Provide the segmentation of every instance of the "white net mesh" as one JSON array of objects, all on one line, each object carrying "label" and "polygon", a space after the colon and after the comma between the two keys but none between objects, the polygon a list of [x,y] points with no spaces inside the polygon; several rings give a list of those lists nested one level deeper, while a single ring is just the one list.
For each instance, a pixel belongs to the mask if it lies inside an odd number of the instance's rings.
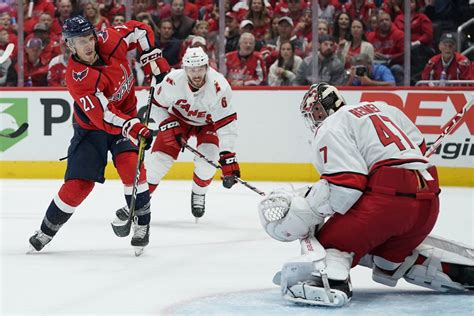
[{"label": "white net mesh", "polygon": [[286,194],[276,193],[272,193],[269,197],[264,200],[260,203],[260,208],[262,213],[264,217],[268,222],[272,222],[277,221],[285,217],[289,209],[291,197]]}]

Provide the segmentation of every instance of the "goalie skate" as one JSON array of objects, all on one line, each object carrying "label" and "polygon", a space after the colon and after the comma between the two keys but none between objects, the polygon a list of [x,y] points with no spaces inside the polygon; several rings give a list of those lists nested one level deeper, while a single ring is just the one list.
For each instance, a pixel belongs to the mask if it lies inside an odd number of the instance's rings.
[{"label": "goalie skate", "polygon": [[52,239],[52,237],[45,234],[40,230],[37,230],[34,235],[30,237],[29,241],[30,245],[30,249],[29,249],[28,253],[33,253],[36,251],[38,252],[42,250]]},{"label": "goalie skate", "polygon": [[342,282],[339,284],[331,284],[331,288],[329,292],[323,287],[322,282],[314,281],[299,282],[287,289],[286,294],[283,295],[284,298],[294,303],[314,305],[320,306],[339,307],[346,305],[351,300],[352,292],[350,280]]},{"label": "goalie skate", "polygon": [[149,224],[145,225],[141,225],[135,224],[133,226],[134,234],[131,241],[131,245],[134,247],[135,255],[135,256],[139,256],[143,253],[145,246],[147,246],[149,242],[149,236],[150,232],[149,230],[150,226]]},{"label": "goalie skate", "polygon": [[196,224],[198,220],[198,219],[202,217],[204,215],[205,209],[205,194],[197,194],[193,192],[192,191],[191,200],[191,210],[193,215],[196,219]]},{"label": "goalie skate", "polygon": [[119,237],[125,237],[129,235],[130,233],[131,226],[131,222],[129,219],[129,212],[128,207],[124,206],[116,211],[116,217],[112,223],[111,224],[113,230],[115,235]]}]

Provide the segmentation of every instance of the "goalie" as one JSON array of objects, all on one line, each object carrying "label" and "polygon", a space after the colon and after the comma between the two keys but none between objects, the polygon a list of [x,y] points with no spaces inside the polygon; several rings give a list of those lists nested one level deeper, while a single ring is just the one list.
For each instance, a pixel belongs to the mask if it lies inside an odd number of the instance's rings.
[{"label": "goalie", "polygon": [[439,188],[436,168],[422,155],[426,148],[422,134],[410,120],[397,108],[377,102],[346,105],[337,88],[324,83],[312,85],[305,95],[300,108],[303,117],[314,134],[312,145],[314,164],[321,176],[321,180],[304,192],[274,191],[259,204],[259,213],[262,225],[271,237],[284,242],[300,240],[302,255],[285,263],[281,271],[274,277],[274,282],[280,285],[283,297],[290,301],[317,305],[342,306],[351,300],[350,269],[359,264],[373,269],[373,281],[394,287],[400,278],[414,284],[440,291],[473,289],[474,281],[474,260],[470,249],[446,240],[428,236],[436,222],[439,210]]}]

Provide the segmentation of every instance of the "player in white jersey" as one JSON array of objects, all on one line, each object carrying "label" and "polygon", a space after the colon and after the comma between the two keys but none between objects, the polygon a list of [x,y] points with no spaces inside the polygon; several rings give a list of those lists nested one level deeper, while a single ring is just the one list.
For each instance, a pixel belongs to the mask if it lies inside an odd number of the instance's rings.
[{"label": "player in white jersey", "polygon": [[[152,117],[155,122],[159,122],[159,130],[153,145],[151,154],[146,158],[147,177],[151,194],[177,158],[182,147],[182,141],[187,141],[191,136],[195,136],[197,140],[197,149],[208,158],[214,161],[219,161],[222,169],[224,187],[230,188],[236,183],[235,176],[240,177],[240,169],[236,159],[235,148],[237,133],[236,119],[237,115],[232,104],[232,89],[226,80],[220,73],[209,67],[208,56],[201,48],[188,48],[183,58],[183,69],[171,71],[156,89],[153,102],[155,106],[152,113]],[[196,157],[194,161],[195,165],[191,198],[191,206],[192,214],[197,218],[202,217],[205,211],[205,195],[215,173],[216,169],[201,159]],[[122,210],[117,211],[118,215]]]},{"label": "player in white jersey", "polygon": [[325,83],[311,85],[302,102],[300,110],[314,134],[312,145],[315,167],[321,175],[321,180],[304,192],[274,191],[259,204],[259,213],[262,224],[269,235],[280,241],[300,240],[302,256],[285,264],[275,280],[281,286],[283,297],[291,301],[318,305],[341,306],[348,302],[352,295],[349,272],[350,268],[359,264],[373,268],[373,277],[375,281],[394,286],[401,277],[412,283],[438,290],[455,289],[464,290],[466,284],[474,284],[474,260],[445,251],[448,246],[435,247],[425,241],[436,222],[439,210],[439,189],[436,170],[423,155],[426,148],[422,134],[412,122],[397,108],[378,102],[366,102],[355,105],[347,105],[337,89]]}]

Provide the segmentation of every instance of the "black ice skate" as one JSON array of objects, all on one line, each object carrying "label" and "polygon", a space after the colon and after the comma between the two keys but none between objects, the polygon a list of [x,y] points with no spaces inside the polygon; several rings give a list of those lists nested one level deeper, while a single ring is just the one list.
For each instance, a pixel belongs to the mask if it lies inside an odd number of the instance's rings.
[{"label": "black ice skate", "polygon": [[447,272],[447,274],[451,279],[452,281],[460,283],[467,290],[474,291],[474,266],[467,266],[458,264],[454,264],[453,263],[449,264],[449,272]]},{"label": "black ice skate", "polygon": [[33,252],[33,250],[40,251],[44,248],[44,246],[48,244],[52,239],[52,237],[45,234],[40,230],[37,230],[34,235],[30,237],[29,242],[31,246],[29,252]]},{"label": "black ice skate", "polygon": [[203,216],[205,211],[205,194],[197,194],[193,192],[192,191],[191,200],[191,210],[193,215],[196,219],[196,223],[199,218]]},{"label": "black ice skate", "polygon": [[127,206],[124,206],[116,211],[116,217],[112,223],[111,224],[111,225],[116,236],[121,237],[125,237],[129,235],[131,227],[131,221],[129,221],[129,210]]},{"label": "black ice skate", "polygon": [[134,223],[133,226],[134,233],[132,238],[131,241],[131,245],[134,247],[136,256],[140,256],[143,252],[144,251],[144,247],[148,245],[149,241],[150,230],[150,226],[149,224],[145,225],[139,225]]}]

